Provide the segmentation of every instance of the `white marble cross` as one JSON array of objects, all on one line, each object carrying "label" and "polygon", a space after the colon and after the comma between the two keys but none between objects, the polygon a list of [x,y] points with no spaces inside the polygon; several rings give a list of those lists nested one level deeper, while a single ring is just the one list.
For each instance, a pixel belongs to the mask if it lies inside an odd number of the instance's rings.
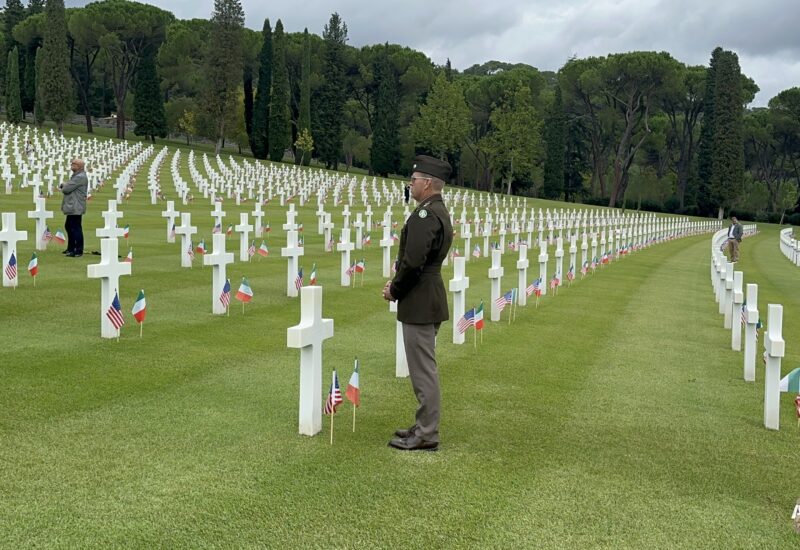
[{"label": "white marble cross", "polygon": [[585,231],[582,233],[581,250],[581,267],[587,263],[588,253],[588,248],[587,235]]},{"label": "white marble cross", "polygon": [[[2,277],[4,287],[17,287],[19,268],[19,255],[17,252],[17,242],[27,240],[27,231],[21,231],[16,229],[16,213],[2,213],[2,230],[0,230],[0,250],[2,250],[2,265],[0,268],[3,272]],[[14,254],[17,262],[17,275],[13,279],[8,277],[5,267],[8,266],[12,253]]]},{"label": "white marble cross", "polygon": [[295,219],[297,214],[294,207],[294,203],[290,203],[289,207],[286,213],[287,223],[283,224],[283,229],[287,231],[297,230],[299,226],[295,223]]},{"label": "white marble cross", "polygon": [[465,259],[462,255],[454,259],[454,277],[449,282],[449,289],[453,294],[453,344],[463,344],[465,340],[465,334],[458,331],[458,322],[465,315],[466,291],[469,287],[469,277],[465,277]]},{"label": "white marble cross", "polygon": [[367,204],[365,211],[366,225],[367,230],[369,233],[372,229],[372,221],[373,213],[370,204]]},{"label": "white marble cross", "polygon": [[117,210],[117,200],[111,198],[108,202],[108,210],[101,213],[105,223],[104,227],[96,229],[96,236],[102,238],[113,238],[115,239],[124,235],[124,229],[117,226],[118,219],[123,217],[123,213],[118,211]]},{"label": "white marble cross", "polygon": [[743,271],[735,271],[733,279],[733,290],[731,310],[731,348],[736,351],[741,351],[741,319],[742,305],[744,301],[743,286]]},{"label": "white marble cross", "polygon": [[[395,357],[396,377],[400,378],[404,378],[409,376],[408,364],[404,346],[403,323],[397,320],[396,321],[396,346]],[[389,301],[389,311],[395,314],[396,319],[398,302],[396,301]]]},{"label": "white marble cross", "polygon": [[540,266],[540,279],[541,283],[540,288],[542,295],[546,295],[548,287],[547,266],[549,256],[547,251],[548,247],[546,242],[540,233],[540,252],[538,259]]},{"label": "white marble cross", "polygon": [[757,349],[757,340],[756,329],[759,318],[758,303],[758,284],[747,284],[745,315],[745,337],[744,360],[744,367],[743,374],[744,380],[750,382],[755,381],[755,369]]},{"label": "white marble cross", "polygon": [[300,366],[299,419],[299,434],[313,436],[321,431],[322,425],[321,413],[322,377],[322,342],[332,337],[334,332],[334,320],[322,318],[322,298],[323,288],[319,286],[302,287],[301,300],[301,319],[298,325],[287,328],[287,347],[301,349]]},{"label": "white marble cross", "polygon": [[161,216],[167,219],[167,243],[175,243],[175,233],[173,233],[172,229],[175,224],[175,220],[180,216],[180,212],[176,211],[174,208],[174,201],[171,200],[167,201],[167,206],[166,210],[161,213]]},{"label": "white marble cross", "polygon": [[45,198],[37,196],[34,200],[35,206],[35,210],[27,212],[28,218],[35,219],[35,250],[45,250],[47,247],[47,243],[43,241],[43,236],[47,225],[46,220],[54,216],[53,211],[46,211],[46,202]]},{"label": "white marble cross", "polygon": [[733,292],[734,268],[733,263],[727,261],[726,266],[724,284],[724,290],[723,301],[721,305],[724,318],[724,329],[731,329],[731,307],[733,296]]},{"label": "white marble cross", "polygon": [[573,270],[573,275],[580,269],[579,266],[576,266],[577,246],[577,233],[570,233],[569,237],[570,243],[569,251],[570,259],[570,265]]},{"label": "white marble cross", "polygon": [[251,260],[248,251],[250,240],[250,232],[253,231],[253,225],[249,224],[249,215],[245,212],[240,214],[240,223],[234,228],[237,233],[239,233],[240,239],[240,249],[239,253],[240,261],[245,262]]},{"label": "white marble cross", "polygon": [[355,229],[355,248],[359,250],[363,248],[363,229],[365,225],[362,219],[362,214],[357,212],[356,217],[356,221],[352,224]]},{"label": "white marble cross", "polygon": [[185,268],[191,268],[193,255],[188,252],[192,246],[192,235],[197,233],[197,227],[191,225],[191,213],[181,213],[181,225],[176,228],[176,234],[181,235],[181,266]]},{"label": "white marble cross", "polygon": [[[462,224],[462,236],[464,239],[464,256],[465,262],[468,262],[472,252],[471,245],[471,240],[472,236],[471,229],[471,225],[466,222]],[[464,217],[466,220],[466,215],[464,211]]]},{"label": "white marble cross", "polygon": [[331,220],[331,214],[326,212],[325,219],[322,225],[323,227],[323,249],[328,252],[328,245],[332,238],[332,232],[334,228],[334,224]]},{"label": "white marble cross", "polygon": [[383,229],[383,237],[379,242],[380,247],[383,249],[382,266],[382,276],[386,278],[390,277],[391,248],[393,244],[393,239],[391,238],[390,227],[388,224],[384,224]]},{"label": "white marble cross", "polygon": [[527,286],[527,272],[529,265],[529,261],[527,257],[528,246],[525,244],[519,244],[519,258],[516,265],[518,270],[518,279],[517,306],[526,306],[527,300],[527,294],[525,290]]},{"label": "white marble cross", "polygon": [[349,207],[349,205],[345,205],[342,211],[343,221],[343,228],[349,228],[350,226],[350,219],[351,213]]},{"label": "white marble cross", "polygon": [[563,237],[556,237],[556,250],[555,254],[556,258],[556,276],[559,282],[557,286],[561,286],[564,284],[563,279],[563,259],[564,255],[563,242]]},{"label": "white marble cross", "polygon": [[99,264],[92,264],[87,266],[87,278],[99,278],[101,282],[100,314],[101,338],[116,338],[119,334],[106,314],[113,301],[115,293],[119,293],[119,277],[125,275],[131,275],[131,263],[118,261],[118,240],[114,238],[103,238],[101,242],[101,260]]},{"label": "white marble cross", "polygon": [[502,278],[504,274],[504,269],[501,264],[502,255],[500,250],[494,249],[490,252],[492,261],[490,269],[488,271],[488,276],[491,280],[491,291],[490,302],[491,306],[490,313],[490,320],[494,322],[499,321],[501,312],[495,301],[500,297]]},{"label": "white marble cross", "polygon": [[287,246],[281,249],[281,256],[287,258],[287,297],[298,297],[298,290],[295,282],[298,272],[298,257],[304,255],[304,247],[298,246],[296,230],[291,230],[287,232]]},{"label": "white marble cross", "polygon": [[764,388],[764,424],[767,429],[779,430],[780,387],[781,371],[781,360],[785,353],[785,343],[782,337],[782,320],[783,306],[776,304],[768,304],[768,313],[767,329],[764,338],[766,367],[765,371]]},{"label": "white marble cross", "polygon": [[262,237],[263,231],[263,222],[262,222],[264,215],[262,208],[261,202],[256,202],[254,208],[254,209],[251,213],[254,219],[255,228],[254,235],[257,239],[258,238]]},{"label": "white marble cross", "polygon": [[227,214],[222,209],[222,201],[215,201],[215,205],[211,215],[214,219],[214,224],[215,226],[219,225],[223,232],[222,226],[224,217]]},{"label": "white marble cross", "polygon": [[318,208],[315,214],[318,220],[318,235],[323,235],[323,224],[326,218],[326,213],[323,207],[323,203],[321,200],[318,204]]},{"label": "white marble cross", "polygon": [[340,241],[336,247],[337,251],[341,252],[341,286],[349,286],[351,281],[351,275],[347,273],[350,266],[351,257],[351,252],[354,248],[353,244],[350,240],[350,230],[348,226],[341,229]]},{"label": "white marble cross", "polygon": [[233,253],[226,252],[225,247],[226,236],[220,232],[212,236],[213,242],[213,253],[203,255],[203,261],[204,265],[213,265],[212,282],[212,314],[225,314],[227,309],[220,299],[227,278],[226,276],[227,264],[234,263],[234,257]]}]

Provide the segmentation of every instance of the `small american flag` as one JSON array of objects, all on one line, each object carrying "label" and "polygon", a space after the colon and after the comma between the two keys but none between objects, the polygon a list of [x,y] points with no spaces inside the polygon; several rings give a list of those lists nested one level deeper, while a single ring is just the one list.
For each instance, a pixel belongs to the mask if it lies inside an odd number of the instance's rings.
[{"label": "small american flag", "polygon": [[53,236],[49,228],[49,226],[47,226],[42,236],[42,242],[47,243],[51,240]]},{"label": "small american flag", "polygon": [[299,270],[295,280],[295,285],[298,290],[302,288],[303,286],[303,271],[302,266]]},{"label": "small american flag", "polygon": [[741,325],[746,325],[747,321],[747,320],[746,300],[742,305],[741,310]]},{"label": "small american flag", "polygon": [[253,240],[250,245],[247,252],[249,257],[253,257],[255,254],[256,250],[255,241]]},{"label": "small american flag", "polygon": [[329,393],[325,403],[323,411],[325,415],[330,415],[335,413],[338,406],[343,400],[339,385],[338,379],[335,369],[333,372],[333,381],[329,391]]},{"label": "small american flag", "polygon": [[231,287],[229,279],[226,279],[226,281],[220,296],[219,298],[224,307],[228,308],[230,301],[231,296],[230,291],[231,293]]},{"label": "small american flag", "polygon": [[121,309],[121,305],[118,296],[118,294],[115,290],[115,295],[113,300],[106,313],[107,318],[108,318],[116,330],[118,330],[125,324]]},{"label": "small american flag", "polygon": [[17,261],[14,252],[12,252],[8,263],[5,269],[5,273],[8,279],[15,279],[17,276]]},{"label": "small american flag", "polygon": [[470,326],[474,326],[475,322],[474,318],[475,316],[475,312],[474,307],[466,312],[458,322],[457,326],[459,333],[463,334]]},{"label": "small american flag", "polygon": [[187,252],[190,261],[193,261],[195,257],[195,253],[193,249],[193,245],[191,241],[190,240],[189,246]]}]

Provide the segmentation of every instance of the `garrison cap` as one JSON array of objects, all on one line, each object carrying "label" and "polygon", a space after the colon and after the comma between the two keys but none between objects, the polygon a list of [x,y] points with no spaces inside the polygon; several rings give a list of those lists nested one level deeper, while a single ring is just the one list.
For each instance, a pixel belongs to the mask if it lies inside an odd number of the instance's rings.
[{"label": "garrison cap", "polygon": [[448,182],[452,171],[452,167],[448,162],[440,160],[430,156],[424,155],[418,155],[415,159],[412,168],[412,172],[421,172],[435,177],[445,182]]}]

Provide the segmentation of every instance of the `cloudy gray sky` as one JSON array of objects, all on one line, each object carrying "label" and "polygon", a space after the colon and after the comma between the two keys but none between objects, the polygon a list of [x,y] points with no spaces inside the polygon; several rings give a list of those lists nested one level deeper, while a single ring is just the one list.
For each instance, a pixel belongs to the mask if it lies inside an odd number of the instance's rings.
[{"label": "cloudy gray sky", "polygon": [[[526,63],[543,70],[558,70],[570,56],[587,56],[638,50],[665,50],[686,64],[707,64],[712,50],[718,45],[738,53],[743,72],[754,79],[761,89],[753,105],[762,106],[781,90],[800,85],[800,0],[506,0],[502,2],[487,0],[406,0],[402,2],[342,0],[242,0],[248,28],[260,29],[265,18],[281,19],[289,33],[305,29],[320,35],[331,13],[337,11],[348,26],[349,44],[357,47],[386,41],[411,47],[426,53],[436,64],[444,64],[448,56],[455,68],[462,70],[473,64],[493,60]],[[155,0],[150,3],[173,12],[179,18],[210,17],[214,0]]]}]

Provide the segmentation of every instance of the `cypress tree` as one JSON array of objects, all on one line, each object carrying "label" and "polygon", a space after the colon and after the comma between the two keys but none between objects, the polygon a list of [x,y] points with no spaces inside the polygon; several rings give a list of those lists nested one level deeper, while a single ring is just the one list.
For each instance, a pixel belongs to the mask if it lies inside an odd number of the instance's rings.
[{"label": "cypress tree", "polygon": [[236,103],[239,99],[239,90],[243,77],[243,42],[244,12],[240,0],[215,0],[211,20],[211,29],[205,54],[204,69],[206,80],[203,89],[202,105],[213,123],[213,134],[216,141],[215,154],[219,154],[227,134],[233,135],[236,129],[231,124],[231,114],[236,108]]},{"label": "cypress tree", "polygon": [[263,42],[260,54],[260,65],[253,114],[251,137],[251,149],[255,158],[265,159],[268,151],[268,128],[270,97],[272,76],[272,34],[269,19],[265,19],[262,32]]},{"label": "cypress tree", "polygon": [[545,141],[546,157],[544,168],[543,197],[551,199],[559,199],[564,191],[566,139],[566,126],[560,86],[556,86],[553,103],[544,122],[543,137]]},{"label": "cypress tree", "polygon": [[[299,117],[298,124],[298,136],[302,136],[305,129],[310,133],[311,129],[310,84],[310,76],[311,72],[310,65],[311,50],[310,43],[310,36],[307,28],[304,29],[302,59],[301,70],[300,95]],[[305,167],[309,165],[311,158],[311,151],[302,151],[302,153],[297,159],[297,163],[302,163]]]},{"label": "cypress tree", "polygon": [[269,157],[271,161],[281,161],[285,151],[291,144],[291,119],[289,107],[290,93],[288,70],[286,63],[286,55],[287,41],[280,18],[276,24],[272,46],[272,86],[269,116],[268,140],[269,146]]},{"label": "cypress tree", "polygon": [[320,89],[317,111],[318,115],[316,121],[318,126],[313,133],[315,137],[316,147],[319,157],[329,169],[336,169],[342,147],[342,120],[346,98],[345,91],[345,44],[347,40],[347,26],[341,19],[338,13],[333,13],[323,32],[324,45],[323,66],[323,78],[324,82]]},{"label": "cypress tree", "polygon": [[45,114],[51,118],[57,125],[59,132],[63,132],[63,124],[71,108],[72,86],[69,70],[69,60],[67,46],[67,34],[64,4],[63,0],[47,0],[45,10],[45,25],[42,51],[41,94],[42,104]]},{"label": "cypress tree", "polygon": [[36,92],[35,63],[35,57],[39,44],[35,41],[23,50],[24,54],[22,60],[25,64],[22,72],[21,91],[21,101],[23,112],[33,112]]},{"label": "cypress tree", "polygon": [[36,49],[35,60],[35,73],[36,79],[35,100],[33,113],[34,115],[34,121],[37,127],[41,127],[45,120],[44,112],[42,106],[39,82],[41,78],[42,62],[42,54],[41,56],[42,47]]},{"label": "cypress tree", "polygon": [[6,112],[8,121],[15,124],[21,122],[22,118],[22,110],[20,96],[20,86],[18,66],[19,55],[16,45],[8,54],[8,63],[7,61],[8,77],[6,83]]},{"label": "cypress tree", "polygon": [[707,69],[703,111],[698,144],[697,163],[697,195],[696,200],[700,214],[709,214],[712,206],[710,188],[712,177],[712,168],[714,132],[715,104],[716,68],[719,58],[723,52],[722,48],[718,47],[712,52],[709,68]]},{"label": "cypress tree", "polygon": [[397,75],[389,60],[389,47],[387,42],[378,52],[373,69],[376,90],[372,145],[370,152],[370,164],[375,174],[386,175],[397,172],[400,167],[399,118],[398,95],[399,84]]},{"label": "cypress tree", "polygon": [[155,53],[151,52],[141,59],[135,86],[134,99],[134,117],[136,124],[134,133],[139,136],[144,136],[154,142],[156,137],[167,137],[167,126],[163,98],[160,89],[160,80],[158,76],[155,60]]},{"label": "cypress tree", "polygon": [[245,63],[243,70],[243,91],[244,113],[245,130],[248,138],[248,144],[252,147],[252,123],[254,104],[253,79],[253,68],[250,63]]},{"label": "cypress tree", "polygon": [[714,123],[711,186],[711,195],[714,205],[718,207],[718,217],[721,218],[725,209],[730,207],[743,190],[744,178],[743,108],[742,78],[737,55],[730,51],[723,51],[719,57],[715,73],[714,104]]}]

